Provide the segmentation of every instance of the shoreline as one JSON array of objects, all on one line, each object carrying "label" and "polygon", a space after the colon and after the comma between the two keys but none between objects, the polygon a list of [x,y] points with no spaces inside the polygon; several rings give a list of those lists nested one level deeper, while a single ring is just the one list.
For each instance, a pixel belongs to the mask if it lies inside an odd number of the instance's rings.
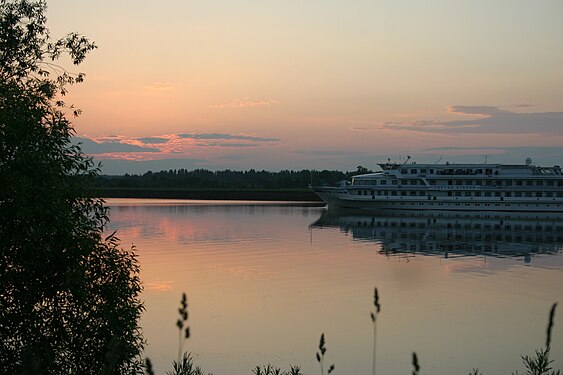
[{"label": "shoreline", "polygon": [[325,204],[315,193],[309,190],[271,190],[265,189],[261,190],[245,189],[205,189],[163,188],[95,188],[93,193],[97,196],[103,198],[146,198],[169,199],[221,200],[270,201],[284,201],[307,202],[324,206]]}]

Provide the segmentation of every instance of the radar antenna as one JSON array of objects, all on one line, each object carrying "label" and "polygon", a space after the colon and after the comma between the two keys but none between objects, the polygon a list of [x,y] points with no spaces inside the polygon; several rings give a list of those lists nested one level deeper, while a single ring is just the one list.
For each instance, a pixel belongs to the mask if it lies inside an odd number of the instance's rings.
[{"label": "radar antenna", "polygon": [[439,159],[433,164],[438,164],[442,159],[443,155],[441,153]]},{"label": "radar antenna", "polygon": [[408,154],[406,160],[401,164],[404,165],[411,159],[411,158],[410,154],[409,156]]}]

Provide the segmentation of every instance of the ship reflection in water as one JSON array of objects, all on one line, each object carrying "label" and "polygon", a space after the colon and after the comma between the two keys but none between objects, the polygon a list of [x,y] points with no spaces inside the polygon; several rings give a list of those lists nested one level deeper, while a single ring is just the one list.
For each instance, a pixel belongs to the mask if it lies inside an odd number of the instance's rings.
[{"label": "ship reflection in water", "polygon": [[351,233],[354,240],[365,241],[372,241],[381,245],[379,253],[388,256],[433,255],[447,258],[471,256],[522,257],[529,263],[535,254],[560,254],[563,248],[563,213],[504,213],[492,212],[408,211],[402,210],[369,212],[353,210],[334,209],[330,208],[315,222],[311,224],[311,228],[338,228],[346,234]]}]

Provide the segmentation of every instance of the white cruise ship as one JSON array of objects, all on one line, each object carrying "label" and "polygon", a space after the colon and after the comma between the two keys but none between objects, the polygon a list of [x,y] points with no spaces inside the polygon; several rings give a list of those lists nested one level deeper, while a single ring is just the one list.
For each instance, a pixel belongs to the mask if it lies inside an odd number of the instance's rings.
[{"label": "white cruise ship", "polygon": [[361,209],[452,210],[471,211],[516,211],[563,212],[563,174],[560,166],[546,167],[535,166],[529,157],[524,165],[489,164],[449,164],[385,163],[378,164],[382,171],[354,176],[351,182],[343,182],[336,187],[320,186],[312,187],[313,191],[330,206]]}]

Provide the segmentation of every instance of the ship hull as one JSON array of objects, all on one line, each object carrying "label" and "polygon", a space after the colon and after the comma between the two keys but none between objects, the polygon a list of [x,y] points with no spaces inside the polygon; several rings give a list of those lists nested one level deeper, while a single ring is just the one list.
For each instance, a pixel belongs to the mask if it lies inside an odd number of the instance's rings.
[{"label": "ship hull", "polygon": [[370,210],[435,210],[458,211],[490,211],[513,212],[563,212],[563,200],[555,198],[550,200],[526,199],[516,200],[518,199],[509,200],[493,197],[489,199],[473,199],[469,200],[461,199],[447,199],[450,197],[437,197],[437,199],[429,199],[426,197],[394,197],[360,196],[350,194],[345,189],[339,188],[313,188],[313,190],[324,202],[331,206],[343,208]]}]

